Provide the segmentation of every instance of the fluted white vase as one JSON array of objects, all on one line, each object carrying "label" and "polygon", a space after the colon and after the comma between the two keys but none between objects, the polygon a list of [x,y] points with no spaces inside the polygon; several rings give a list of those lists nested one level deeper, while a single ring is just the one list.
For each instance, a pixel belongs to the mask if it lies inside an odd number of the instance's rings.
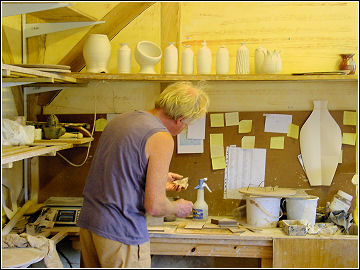
[{"label": "fluted white vase", "polygon": [[228,49],[224,46],[221,46],[218,50],[216,56],[216,74],[228,74],[229,72],[229,53]]},{"label": "fluted white vase", "polygon": [[170,42],[168,47],[165,48],[164,57],[164,73],[167,74],[177,74],[178,72],[178,51],[176,47],[174,46],[175,42]]},{"label": "fluted white vase", "polygon": [[99,34],[90,34],[89,37],[85,43],[83,50],[83,56],[86,64],[87,72],[92,73],[106,73],[108,72],[107,68],[109,61],[111,53],[111,47],[110,42],[107,35]]},{"label": "fluted white vase", "polygon": [[236,65],[236,69],[235,73],[238,74],[249,74],[250,72],[249,55],[249,51],[245,44],[243,43],[239,49],[237,51]]},{"label": "fluted white vase", "polygon": [[328,100],[314,100],[314,109],[303,125],[300,131],[300,148],[306,174],[311,186],[319,186],[321,185],[330,186],[338,164],[340,156],[342,143],[342,136],[340,128],[327,109]]},{"label": "fluted white vase", "polygon": [[122,43],[120,48],[118,50],[118,73],[130,73],[131,71],[131,50],[127,43]]},{"label": "fluted white vase", "polygon": [[187,48],[182,51],[181,66],[181,73],[184,74],[193,74],[194,70],[194,54],[192,50],[190,45],[183,45]]},{"label": "fluted white vase", "polygon": [[211,50],[207,47],[206,42],[205,40],[202,44],[202,47],[198,50],[197,57],[197,74],[211,74],[212,60]]}]

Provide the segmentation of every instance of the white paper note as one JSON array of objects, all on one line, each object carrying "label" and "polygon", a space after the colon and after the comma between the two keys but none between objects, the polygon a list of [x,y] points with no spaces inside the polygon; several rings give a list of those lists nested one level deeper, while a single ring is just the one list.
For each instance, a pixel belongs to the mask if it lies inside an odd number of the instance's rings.
[{"label": "white paper note", "polygon": [[286,133],[287,135],[289,126],[292,122],[292,115],[278,114],[263,114],[266,118],[265,123],[265,127],[264,131],[266,132],[285,133]]},{"label": "white paper note", "polygon": [[202,153],[204,152],[203,141],[202,139],[187,139],[186,132],[187,134],[187,130],[185,128],[181,133],[177,135],[177,153],[181,154],[182,153]]},{"label": "white paper note", "polygon": [[192,124],[188,125],[187,138],[188,139],[205,139],[205,130],[206,114],[204,117],[199,119],[195,120]]},{"label": "white paper note", "polygon": [[245,197],[238,190],[239,188],[248,187],[264,187],[265,176],[266,154],[266,149],[261,149],[257,148],[251,149],[243,149],[239,147],[226,147],[226,166],[224,176],[224,199],[242,199]]}]

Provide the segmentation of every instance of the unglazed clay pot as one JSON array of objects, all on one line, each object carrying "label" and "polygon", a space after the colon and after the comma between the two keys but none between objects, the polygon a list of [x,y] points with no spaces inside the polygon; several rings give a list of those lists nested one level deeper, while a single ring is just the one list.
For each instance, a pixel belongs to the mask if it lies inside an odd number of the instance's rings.
[{"label": "unglazed clay pot", "polygon": [[203,43],[202,42],[202,47],[198,50],[197,55],[197,74],[209,74],[211,73],[212,61],[212,56],[210,48],[208,48],[205,39]]},{"label": "unglazed clay pot", "polygon": [[165,49],[164,56],[164,73],[167,74],[177,74],[178,72],[178,51],[175,45],[174,46],[175,42],[170,42],[168,47]]},{"label": "unglazed clay pot", "polygon": [[228,74],[229,72],[229,53],[228,49],[224,46],[221,46],[218,50],[216,56],[216,74]]},{"label": "unglazed clay pot", "polygon": [[160,47],[156,44],[150,41],[140,41],[137,45],[135,49],[135,58],[137,62],[140,66],[140,70],[139,73],[150,74],[156,74],[155,67],[154,69],[155,66],[160,60],[162,56],[162,52]]},{"label": "unglazed clay pot", "polygon": [[92,73],[108,73],[107,67],[110,58],[111,52],[111,47],[110,42],[107,35],[99,34],[90,34],[84,46],[83,50],[83,54],[87,69],[87,72]]},{"label": "unglazed clay pot", "polygon": [[182,52],[181,72],[183,74],[193,74],[194,70],[194,54],[192,50],[190,45],[183,45],[187,48]]}]

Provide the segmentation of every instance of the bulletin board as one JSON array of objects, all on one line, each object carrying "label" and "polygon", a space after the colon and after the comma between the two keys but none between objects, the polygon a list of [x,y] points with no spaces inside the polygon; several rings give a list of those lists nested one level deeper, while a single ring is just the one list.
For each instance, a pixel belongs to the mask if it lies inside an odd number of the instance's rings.
[{"label": "bulletin board", "polygon": [[[311,187],[299,162],[297,157],[300,153],[299,140],[288,137],[284,134],[264,132],[265,121],[264,112],[239,112],[239,120],[252,120],[252,130],[248,133],[238,133],[238,126],[210,127],[210,112],[206,116],[206,124],[204,146],[204,153],[198,154],[177,154],[176,137],[174,137],[175,145],[174,154],[170,166],[170,171],[189,177],[189,185],[187,189],[180,192],[167,192],[168,197],[179,197],[196,202],[197,192],[194,187],[198,185],[200,178],[208,177],[207,185],[212,189],[211,193],[205,189],[205,200],[209,207],[209,215],[231,215],[234,208],[245,203],[244,200],[232,199],[224,199],[224,169],[213,170],[211,165],[209,139],[211,133],[223,133],[224,152],[228,145],[241,146],[241,140],[243,136],[255,136],[255,148],[266,148],[265,186],[274,186],[290,188],[308,189],[307,193],[319,197],[318,206],[325,206],[326,202],[330,201],[339,189],[350,194],[355,198],[355,186],[350,182],[356,170],[356,146],[342,144],[343,153],[342,162],[338,166],[331,186],[321,186]],[[92,160],[101,132],[95,132],[88,159],[85,165],[81,167],[72,167],[59,157],[40,157],[40,183],[39,202],[45,201],[49,196],[81,196]],[[266,114],[291,114],[293,123],[301,128],[312,111],[273,111]],[[63,155],[75,163],[80,163],[84,160],[87,150],[86,146],[62,151]],[[79,122],[93,124],[93,115],[89,114],[75,115],[57,115],[60,122],[74,123]],[[340,127],[342,132],[356,133],[356,126],[342,125],[343,119],[343,111],[329,111]],[[284,136],[284,150],[270,149],[270,140],[271,136]],[[106,118],[106,114],[98,114],[97,119]],[[46,121],[47,116],[40,116],[38,121]],[[351,208],[355,208],[355,199],[353,199]]]}]

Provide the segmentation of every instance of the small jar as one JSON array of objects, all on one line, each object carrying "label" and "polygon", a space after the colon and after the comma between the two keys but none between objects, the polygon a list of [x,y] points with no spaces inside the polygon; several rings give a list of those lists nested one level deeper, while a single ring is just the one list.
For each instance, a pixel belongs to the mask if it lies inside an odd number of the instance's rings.
[{"label": "small jar", "polygon": [[332,212],[335,211],[339,211],[343,210],[347,213],[349,209],[351,206],[352,196],[340,190],[338,190],[337,194],[335,194],[333,199],[329,207]]}]

